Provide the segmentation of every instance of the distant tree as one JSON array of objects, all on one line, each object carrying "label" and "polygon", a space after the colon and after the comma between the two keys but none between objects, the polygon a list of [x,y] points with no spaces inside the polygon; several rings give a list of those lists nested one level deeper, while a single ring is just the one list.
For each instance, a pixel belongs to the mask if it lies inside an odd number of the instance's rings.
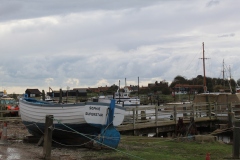
[{"label": "distant tree", "polygon": [[179,76],[176,76],[172,82],[169,87],[172,88],[177,84],[188,84],[188,80],[182,76],[178,75]]},{"label": "distant tree", "polygon": [[111,86],[110,87],[106,92],[108,93],[112,93],[111,94],[116,92],[118,90],[118,86],[114,84]]},{"label": "distant tree", "polygon": [[151,92],[152,91],[148,88],[139,88],[139,94],[147,94]]},{"label": "distant tree", "polygon": [[167,95],[171,94],[171,91],[169,87],[166,87],[162,89],[162,94]]},{"label": "distant tree", "polygon": [[92,93],[92,91],[88,89],[87,90],[86,89],[87,93]]},{"label": "distant tree", "polygon": [[240,79],[237,80],[237,85],[240,86]]}]

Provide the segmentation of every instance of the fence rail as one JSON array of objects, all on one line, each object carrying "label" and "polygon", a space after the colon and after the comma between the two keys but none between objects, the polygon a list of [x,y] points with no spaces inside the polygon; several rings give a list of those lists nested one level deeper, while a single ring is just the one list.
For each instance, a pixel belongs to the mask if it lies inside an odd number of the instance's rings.
[{"label": "fence rail", "polygon": [[240,103],[207,103],[203,102],[201,103],[197,103],[189,104],[191,103],[183,104],[166,104],[162,106],[148,105],[150,106],[136,106],[136,108],[127,108],[125,117],[124,121],[121,125],[117,127],[120,131],[129,130],[140,128],[153,127],[168,125],[172,125],[177,124],[179,118],[182,118],[185,123],[190,123],[190,118],[194,118],[195,122],[209,121],[218,120],[231,120],[240,118]]},{"label": "fence rail", "polygon": [[[189,104],[191,103],[181,104],[166,104],[161,106],[151,105],[146,106],[142,105],[134,108],[126,108],[126,113],[123,124],[117,128],[132,128],[140,126],[157,126],[166,124],[177,124],[178,118],[183,118],[184,122],[189,122],[191,117],[193,117],[195,121],[208,120],[215,120],[213,119],[225,120],[229,119],[229,115],[230,113],[234,119],[240,119],[240,103],[233,102],[229,103],[209,103],[202,102],[198,103]],[[9,113],[18,112],[13,110],[7,110],[7,104],[0,104],[0,121],[13,120],[20,120],[20,117],[11,117]],[[72,97],[68,97],[68,101],[78,101],[80,100]]]}]

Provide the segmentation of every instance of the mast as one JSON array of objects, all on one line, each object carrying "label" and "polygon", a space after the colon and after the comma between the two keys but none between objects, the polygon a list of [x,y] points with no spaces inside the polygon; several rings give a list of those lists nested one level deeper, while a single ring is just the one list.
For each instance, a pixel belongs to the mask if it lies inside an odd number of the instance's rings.
[{"label": "mast", "polygon": [[125,88],[126,86],[126,77],[125,79]]},{"label": "mast", "polygon": [[118,101],[120,104],[120,79],[119,82],[119,87],[118,94],[119,98]]},{"label": "mast", "polygon": [[205,58],[206,60],[204,53],[205,52],[204,47],[204,42],[202,43],[203,47],[203,59],[202,57],[203,61],[203,65],[204,79],[204,85],[203,83],[204,87],[204,93],[208,92],[207,91],[206,80],[205,67]]},{"label": "mast", "polygon": [[224,58],[223,61],[223,72],[222,70],[223,74],[223,86],[225,86],[225,77],[224,64]]},{"label": "mast", "polygon": [[138,99],[139,97],[139,76],[138,78]]}]

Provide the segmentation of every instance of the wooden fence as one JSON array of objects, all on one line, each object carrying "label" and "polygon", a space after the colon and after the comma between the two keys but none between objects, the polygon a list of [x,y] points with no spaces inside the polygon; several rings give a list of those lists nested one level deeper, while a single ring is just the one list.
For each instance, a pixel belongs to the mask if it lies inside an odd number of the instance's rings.
[{"label": "wooden fence", "polygon": [[151,105],[149,106],[137,106],[134,108],[127,108],[125,116],[124,121],[121,125],[117,127],[119,131],[131,130],[151,127],[155,127],[171,125],[177,124],[179,117],[183,119],[184,123],[189,123],[192,116],[195,122],[199,122],[219,120],[233,122],[234,119],[240,118],[240,103],[216,104],[218,103],[197,103],[193,104],[187,103],[185,104],[167,104],[160,106]]},{"label": "wooden fence", "polygon": [[21,120],[19,116],[18,117],[19,113],[19,110],[9,110],[7,109],[8,105],[9,104],[0,104],[0,121],[19,121]]}]

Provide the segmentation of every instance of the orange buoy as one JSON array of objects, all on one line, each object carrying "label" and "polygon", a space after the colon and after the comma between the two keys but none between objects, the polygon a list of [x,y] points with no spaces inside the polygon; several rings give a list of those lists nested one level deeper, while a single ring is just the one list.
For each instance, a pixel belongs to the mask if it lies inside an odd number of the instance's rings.
[{"label": "orange buoy", "polygon": [[206,156],[206,160],[210,160],[210,153],[207,153]]}]

